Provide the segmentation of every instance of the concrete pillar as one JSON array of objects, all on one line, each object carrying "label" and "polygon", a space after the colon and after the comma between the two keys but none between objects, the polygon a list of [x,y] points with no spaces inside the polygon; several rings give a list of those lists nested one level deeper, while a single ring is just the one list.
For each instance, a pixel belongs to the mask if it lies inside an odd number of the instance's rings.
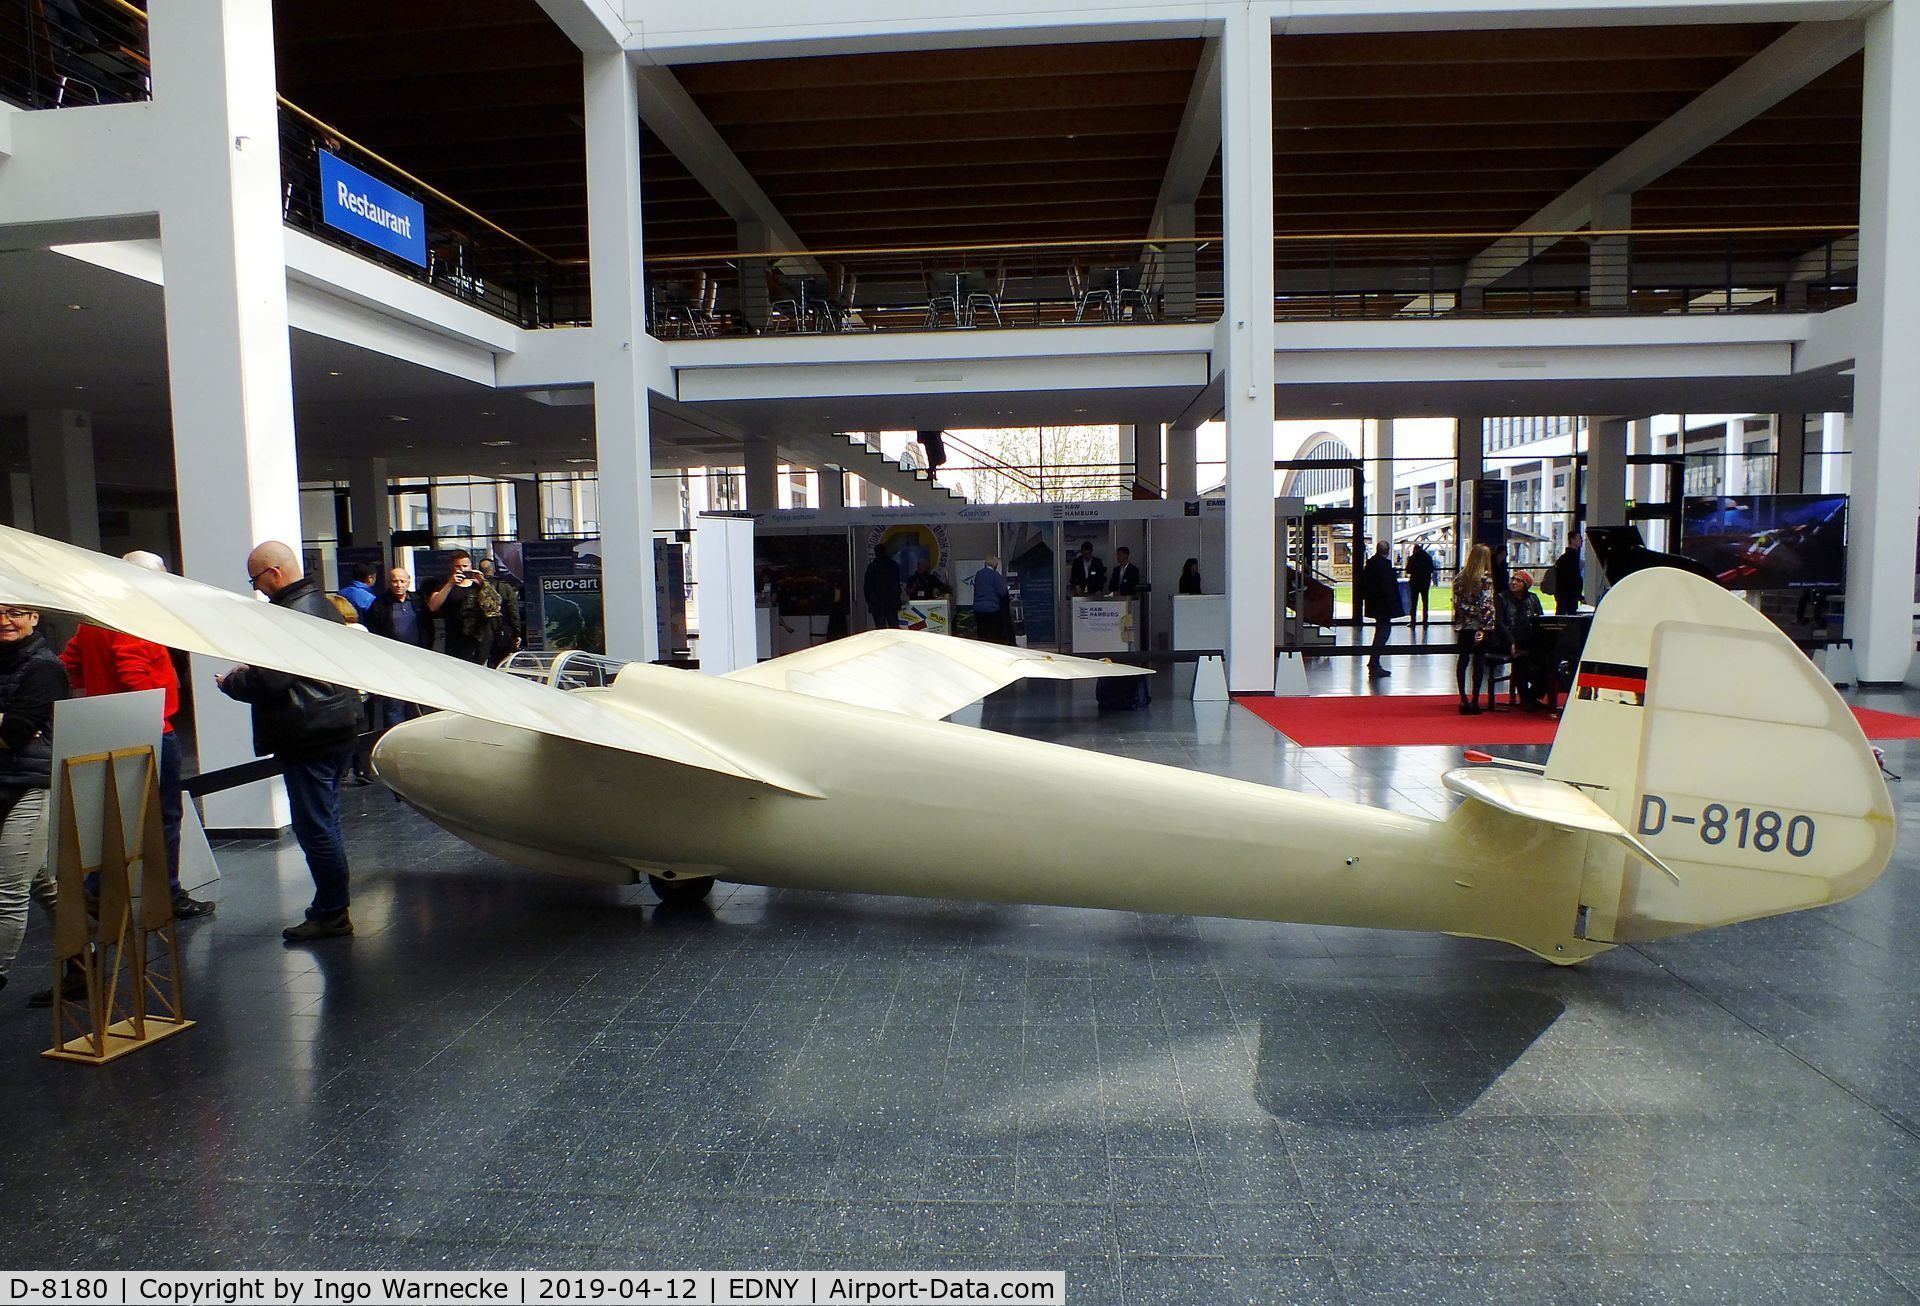
[{"label": "concrete pillar", "polygon": [[1801,493],[1806,483],[1805,466],[1807,423],[1807,414],[1803,412],[1783,412],[1775,416],[1776,444],[1777,451],[1775,489],[1781,493]]},{"label": "concrete pillar", "polygon": [[[1588,419],[1586,495],[1586,525],[1591,526],[1615,526],[1625,524],[1626,462],[1630,423],[1627,418],[1593,417]],[[1586,600],[1596,604],[1606,590],[1605,577],[1590,545],[1583,548]]]},{"label": "concrete pillar", "polygon": [[1920,117],[1920,8],[1905,3],[1882,6],[1865,19],[1858,299],[1856,309],[1852,480],[1861,490],[1851,500],[1846,621],[1862,683],[1903,681],[1909,673],[1915,649],[1912,615],[1916,518],[1920,518],[1920,444],[1907,425],[1920,406],[1920,301],[1920,247],[1912,238],[1920,223]]},{"label": "concrete pillar", "polygon": [[1165,431],[1165,473],[1166,497],[1172,501],[1185,501],[1197,498],[1197,427],[1170,424]]},{"label": "concrete pillar", "polygon": [[[1643,504],[1651,501],[1664,473],[1658,468],[1645,465],[1629,465],[1626,475],[1626,490],[1628,502]],[[1627,451],[1630,456],[1653,453],[1656,442],[1651,418],[1632,422],[1628,426]],[[1664,538],[1664,523],[1643,520],[1637,524],[1649,546],[1665,552],[1671,546]],[[1550,489],[1551,470],[1549,468],[1543,494]]]},{"label": "concrete pillar", "polygon": [[645,378],[659,345],[647,332],[641,224],[640,140],[633,66],[623,51],[586,51],[584,65],[590,272],[594,316],[592,358],[598,475],[598,513],[602,552],[607,654],[624,659],[650,661],[659,657],[652,538],[652,470],[649,391]]},{"label": "concrete pillar", "polygon": [[1827,413],[1822,415],[1819,437],[1819,467],[1818,492],[1825,494],[1850,493],[1851,449],[1852,418],[1845,413]]},{"label": "concrete pillar", "polygon": [[352,530],[351,544],[356,547],[381,546],[384,565],[390,566],[392,523],[388,460],[384,458],[355,458],[349,464],[349,495]]},{"label": "concrete pillar", "polygon": [[846,502],[846,475],[839,466],[827,465],[819,469],[819,507],[824,510],[835,510],[844,509]]},{"label": "concrete pillar", "polygon": [[513,483],[515,530],[517,538],[522,541],[538,540],[544,537],[544,515],[538,478],[534,476],[514,479]]},{"label": "concrete pillar", "polygon": [[743,442],[745,473],[746,511],[757,513],[774,511],[780,508],[777,446],[771,439],[749,438]]},{"label": "concrete pillar", "polygon": [[[1631,291],[1631,238],[1625,235],[1596,235],[1591,238],[1589,249],[1589,276],[1590,312],[1596,314],[1623,314],[1629,311]],[[1608,194],[1600,197],[1594,204],[1590,228],[1597,232],[1621,232],[1631,227],[1632,199],[1631,194]]]},{"label": "concrete pillar", "polygon": [[1361,557],[1371,557],[1374,542],[1381,539],[1390,539],[1396,524],[1393,519],[1394,453],[1395,420],[1388,418],[1375,421],[1374,455],[1365,462],[1365,492],[1367,520],[1362,524]]},{"label": "concrete pillar", "polygon": [[1162,247],[1162,315],[1169,321],[1188,320],[1196,314],[1197,274],[1195,208],[1192,203],[1172,203],[1163,210],[1163,233],[1167,241]]},{"label": "concrete pillar", "polygon": [[[149,20],[154,112],[168,151],[159,194],[166,333],[183,570],[188,577],[246,593],[245,558],[257,542],[278,538],[298,549],[301,537],[290,367],[275,61],[270,6],[239,0],[182,0],[155,7]],[[212,681],[226,663],[198,656],[191,659],[199,766],[207,772],[253,758],[249,709],[221,695]],[[287,824],[284,792],[276,780],[208,796],[206,822],[215,829],[274,829]]]},{"label": "concrete pillar", "polygon": [[[771,300],[770,283],[773,266],[772,261],[742,259],[739,263],[738,305],[740,314],[755,333],[764,332],[769,321]],[[736,224],[736,248],[743,253],[770,251],[774,245],[765,222],[741,221]]]},{"label": "concrete pillar", "polygon": [[40,534],[98,551],[101,544],[93,440],[90,413],[63,409],[30,411],[27,420],[33,499],[33,518]]},{"label": "concrete pillar", "polygon": [[8,524],[22,530],[35,531],[35,520],[33,508],[32,487],[33,481],[31,473],[9,472],[8,497]]},{"label": "concrete pillar", "polygon": [[1248,6],[1228,9],[1221,38],[1223,215],[1226,299],[1218,334],[1224,335],[1227,490],[1226,521],[1226,589],[1229,615],[1226,660],[1231,691],[1271,692],[1274,683],[1277,609],[1273,498],[1275,375],[1272,68],[1271,27],[1265,9]]},{"label": "concrete pillar", "polygon": [[688,526],[683,502],[686,473],[680,469],[666,474],[656,474],[652,479],[652,520],[656,531],[670,531],[684,529]]},{"label": "concrete pillar", "polygon": [[1472,539],[1471,504],[1463,487],[1484,475],[1485,417],[1477,414],[1456,415],[1455,470],[1453,515],[1454,525],[1452,541],[1437,560],[1443,569],[1458,568],[1465,560],[1465,549]]}]

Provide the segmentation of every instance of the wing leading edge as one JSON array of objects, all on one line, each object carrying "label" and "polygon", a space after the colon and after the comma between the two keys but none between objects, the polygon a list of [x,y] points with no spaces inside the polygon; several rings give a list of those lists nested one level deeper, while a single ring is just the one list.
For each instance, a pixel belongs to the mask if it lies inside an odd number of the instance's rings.
[{"label": "wing leading edge", "polygon": [[907,630],[875,630],[800,651],[729,673],[724,678],[785,690],[827,700],[927,719],[940,719],[1019,679],[1081,679],[1152,674],[1149,668],[1122,665]]},{"label": "wing leading edge", "polygon": [[88,550],[7,527],[0,527],[0,601],[75,614],[125,633],[188,652],[271,668],[544,734],[590,743],[787,789],[685,732],[626,709],[613,713],[589,699],[296,612],[178,576],[152,572]]}]

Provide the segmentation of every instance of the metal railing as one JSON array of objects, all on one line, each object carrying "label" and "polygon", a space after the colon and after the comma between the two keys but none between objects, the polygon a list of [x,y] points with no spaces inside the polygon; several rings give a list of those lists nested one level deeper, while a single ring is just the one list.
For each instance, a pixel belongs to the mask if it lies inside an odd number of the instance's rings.
[{"label": "metal railing", "polygon": [[[585,263],[554,258],[280,96],[280,129],[283,183],[282,218],[288,224],[499,317],[527,327],[584,323],[591,314]],[[124,0],[0,0],[0,98],[36,110],[150,99],[147,14]],[[422,203],[428,256],[425,267],[356,240],[322,220],[318,160],[327,151]]]},{"label": "metal railing", "polygon": [[[1856,291],[1856,226],[1758,226],[1510,233],[1284,234],[1275,239],[1275,318],[1280,321],[1471,317],[1536,317],[1820,311],[1853,302]],[[1219,239],[1192,240],[847,249],[658,258],[647,263],[651,331],[664,339],[1217,321],[1224,285]]]},{"label": "metal railing", "polygon": [[1477,232],[1282,235],[1275,240],[1277,321],[1419,318],[1612,316],[1750,312],[1815,312],[1851,303],[1856,293],[1857,226],[1753,226],[1749,227],[1609,229],[1521,233]]},{"label": "metal railing", "polygon": [[[279,101],[284,222],[395,272],[524,327],[580,324],[590,320],[588,271],[584,263],[557,260],[411,174],[283,98]],[[424,209],[426,266],[365,244],[324,222],[321,209],[320,157],[324,151],[419,201]]]},{"label": "metal railing", "polygon": [[897,331],[965,330],[1063,325],[1095,326],[1212,320],[1219,316],[1220,243],[1216,238],[1120,242],[1057,241],[1040,243],[754,252],[648,259],[649,329],[661,338]]},{"label": "metal railing", "polygon": [[146,15],[123,0],[14,0],[0,6],[0,98],[30,110],[143,101],[151,97]]}]

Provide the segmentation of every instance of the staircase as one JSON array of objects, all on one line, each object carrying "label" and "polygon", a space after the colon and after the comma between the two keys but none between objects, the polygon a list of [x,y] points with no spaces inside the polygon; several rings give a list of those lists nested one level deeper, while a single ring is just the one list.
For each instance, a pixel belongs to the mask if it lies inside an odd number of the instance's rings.
[{"label": "staircase", "polygon": [[937,482],[927,469],[910,467],[886,455],[877,447],[868,443],[864,432],[836,432],[829,442],[833,450],[824,460],[861,477],[870,484],[915,504],[961,504],[967,502],[964,496]]}]

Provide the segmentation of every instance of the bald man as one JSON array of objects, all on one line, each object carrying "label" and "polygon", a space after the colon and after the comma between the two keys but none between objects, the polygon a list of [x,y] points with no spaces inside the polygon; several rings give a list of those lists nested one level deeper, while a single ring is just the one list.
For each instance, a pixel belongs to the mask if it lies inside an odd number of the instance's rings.
[{"label": "bald man", "polygon": [[[316,893],[303,921],[282,931],[291,944],[353,934],[349,911],[348,866],[339,815],[339,788],[352,756],[363,717],[356,691],[268,669],[240,666],[221,677],[217,684],[224,693],[251,706],[255,752],[274,755],[280,763],[289,799],[295,836],[307,859]],[[275,605],[342,625],[344,620],[321,589],[305,577],[299,555],[283,541],[265,541],[253,550],[246,563],[250,585]]]},{"label": "bald man", "polygon": [[[163,726],[159,756],[159,793],[174,916],[183,920],[212,915],[216,904],[193,898],[182,889],[179,878],[179,850],[182,815],[181,752],[174,721],[180,705],[180,686],[172,655],[165,646],[90,624],[81,624],[61,655],[76,696],[92,696],[157,689],[164,691]],[[145,550],[123,554],[123,561],[163,574],[167,569],[162,558]]]}]

